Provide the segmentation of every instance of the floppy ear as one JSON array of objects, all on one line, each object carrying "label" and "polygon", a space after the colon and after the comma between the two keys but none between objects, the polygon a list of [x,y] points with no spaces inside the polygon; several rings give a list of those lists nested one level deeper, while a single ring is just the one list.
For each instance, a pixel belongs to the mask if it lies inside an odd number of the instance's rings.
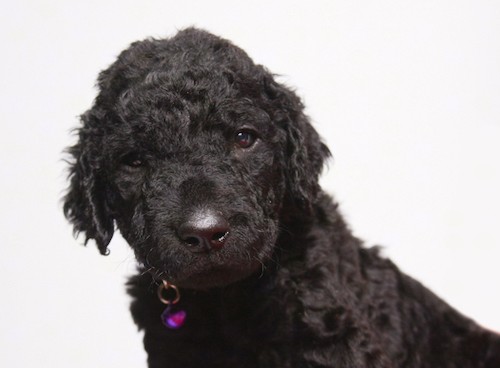
[{"label": "floppy ear", "polygon": [[114,222],[105,199],[105,186],[99,171],[100,165],[95,159],[98,155],[98,144],[93,139],[91,134],[94,117],[88,112],[82,116],[83,127],[78,130],[79,142],[67,150],[74,160],[70,164],[70,185],[64,199],[63,211],[66,217],[73,225],[75,235],[81,232],[85,233],[85,245],[90,238],[95,240],[101,254],[108,255],[107,247],[113,235],[114,229]]},{"label": "floppy ear", "polygon": [[304,107],[300,99],[293,91],[274,81],[269,74],[264,80],[265,88],[269,97],[274,101],[273,105],[277,104],[278,109],[274,117],[275,122],[284,129],[286,136],[286,143],[284,155],[287,192],[293,201],[301,208],[309,211],[315,201],[320,190],[318,180],[325,161],[331,154],[328,148],[321,140],[318,134],[303,111]]}]

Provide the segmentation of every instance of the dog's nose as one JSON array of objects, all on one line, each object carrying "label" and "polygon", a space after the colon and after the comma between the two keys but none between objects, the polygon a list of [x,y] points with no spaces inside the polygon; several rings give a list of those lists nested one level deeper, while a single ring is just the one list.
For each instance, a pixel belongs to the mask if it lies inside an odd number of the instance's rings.
[{"label": "dog's nose", "polygon": [[190,250],[194,252],[204,252],[221,249],[224,245],[226,239],[229,234],[229,223],[222,214],[212,211],[200,211],[193,214],[183,223],[178,227],[178,234],[180,238],[185,244],[189,246]]}]

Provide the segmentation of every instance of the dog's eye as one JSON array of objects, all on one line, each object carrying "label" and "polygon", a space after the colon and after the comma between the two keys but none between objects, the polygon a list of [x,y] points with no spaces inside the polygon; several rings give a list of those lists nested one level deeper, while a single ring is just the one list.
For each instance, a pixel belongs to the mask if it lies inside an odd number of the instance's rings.
[{"label": "dog's eye", "polygon": [[257,139],[257,137],[255,133],[251,131],[247,130],[241,130],[236,133],[235,140],[236,145],[241,148],[249,148],[254,144]]},{"label": "dog's eye", "polygon": [[138,168],[144,166],[145,162],[141,155],[137,153],[129,153],[122,157],[121,162],[125,165],[134,168]]}]

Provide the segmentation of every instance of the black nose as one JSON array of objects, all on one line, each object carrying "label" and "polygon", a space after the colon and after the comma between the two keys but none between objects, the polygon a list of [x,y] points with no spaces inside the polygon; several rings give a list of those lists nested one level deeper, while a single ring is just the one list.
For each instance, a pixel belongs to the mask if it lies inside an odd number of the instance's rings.
[{"label": "black nose", "polygon": [[183,223],[178,227],[178,234],[181,240],[194,252],[203,252],[221,249],[224,245],[226,239],[229,234],[229,224],[222,214],[212,211],[199,211],[194,213]]}]

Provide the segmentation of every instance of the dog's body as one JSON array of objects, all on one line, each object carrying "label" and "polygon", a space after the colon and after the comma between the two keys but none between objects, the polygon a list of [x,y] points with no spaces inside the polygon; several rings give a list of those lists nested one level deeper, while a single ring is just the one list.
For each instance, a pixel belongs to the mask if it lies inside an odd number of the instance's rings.
[{"label": "dog's body", "polygon": [[[500,368],[500,337],[475,325],[378,254],[377,248],[367,249],[349,231],[331,198],[323,193],[316,182],[329,152],[309,123],[295,94],[275,81],[265,69],[254,64],[243,51],[224,40],[195,29],[188,29],[167,40],[149,40],[132,44],[99,79],[100,93],[90,111],[83,115],[78,144],[69,150],[76,160],[71,171],[71,187],[65,199],[65,213],[78,231],[95,240],[101,252],[105,254],[116,224],[134,250],[142,270],[129,283],[129,292],[133,296],[132,315],[144,332],[150,367],[282,367],[389,367]],[[162,279],[179,287],[181,298],[176,307],[187,311],[186,325],[174,330],[166,328],[159,319],[164,308],[155,291]]]}]

